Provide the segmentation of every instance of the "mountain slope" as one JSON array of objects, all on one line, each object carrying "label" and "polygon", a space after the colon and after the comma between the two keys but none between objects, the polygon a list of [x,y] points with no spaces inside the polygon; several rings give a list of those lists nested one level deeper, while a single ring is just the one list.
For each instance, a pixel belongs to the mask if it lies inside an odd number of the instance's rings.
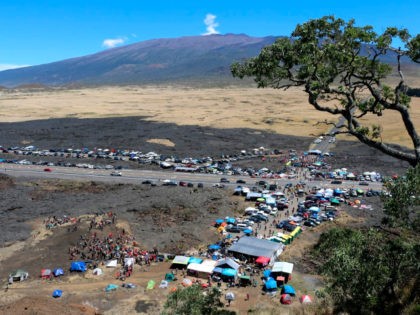
[{"label": "mountain slope", "polygon": [[258,38],[245,35],[226,34],[226,35],[195,36],[170,39],[159,39],[145,41],[104,51],[90,55],[47,64],[17,69],[8,70],[0,72],[0,85],[10,87],[25,84],[63,85],[72,83],[89,84],[155,83],[168,81],[187,80],[196,80],[207,78],[227,79],[231,77],[229,67],[232,62],[257,55],[263,47],[274,42],[276,37],[268,37]]}]

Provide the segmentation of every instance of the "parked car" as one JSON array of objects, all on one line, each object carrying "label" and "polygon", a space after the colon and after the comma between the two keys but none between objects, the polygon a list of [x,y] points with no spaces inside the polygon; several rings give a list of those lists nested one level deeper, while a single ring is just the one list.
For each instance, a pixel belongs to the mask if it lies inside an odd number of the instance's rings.
[{"label": "parked car", "polygon": [[176,186],[178,185],[176,181],[170,180],[164,180],[163,184],[161,185],[166,186]]},{"label": "parked car", "polygon": [[369,186],[369,183],[365,181],[361,181],[360,183],[359,181],[359,185],[364,186]]},{"label": "parked car", "polygon": [[221,178],[220,181],[220,183],[230,183],[230,181],[226,178]]},{"label": "parked car", "polygon": [[238,226],[229,225],[226,227],[226,231],[232,233],[240,233],[242,231],[241,228],[237,227]]},{"label": "parked car", "polygon": [[342,181],[340,180],[333,180],[332,179],[331,184],[339,185],[342,184]]},{"label": "parked car", "polygon": [[122,173],[118,171],[115,171],[110,174],[112,176],[122,176]]},{"label": "parked car", "polygon": [[246,184],[246,181],[241,179],[239,179],[235,182],[238,184]]},{"label": "parked car", "polygon": [[44,168],[44,172],[52,172],[52,169],[50,168]]}]

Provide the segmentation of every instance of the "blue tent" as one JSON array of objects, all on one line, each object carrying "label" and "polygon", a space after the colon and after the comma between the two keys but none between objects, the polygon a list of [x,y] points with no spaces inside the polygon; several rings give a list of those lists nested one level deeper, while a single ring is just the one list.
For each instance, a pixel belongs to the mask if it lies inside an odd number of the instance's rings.
[{"label": "blue tent", "polygon": [[56,277],[63,275],[64,275],[64,272],[62,268],[57,268],[53,270],[53,275]]},{"label": "blue tent", "polygon": [[235,218],[233,218],[227,217],[226,220],[226,222],[230,224],[234,224],[236,222]]},{"label": "blue tent", "polygon": [[230,268],[224,268],[222,271],[222,275],[228,277],[235,277],[237,273],[238,272],[234,269]]},{"label": "blue tent", "polygon": [[295,296],[296,295],[295,290],[291,285],[283,285],[282,288],[282,294],[288,294],[292,296]]},{"label": "blue tent", "polygon": [[85,262],[78,261],[76,262],[72,262],[71,264],[70,271],[72,271],[85,272],[87,269]]},{"label": "blue tent", "polygon": [[276,280],[275,280],[272,278],[268,278],[268,279],[265,283],[265,289],[270,290],[277,289],[277,284]]},{"label": "blue tent", "polygon": [[52,297],[57,298],[61,297],[62,295],[62,290],[54,290],[52,294]]},{"label": "blue tent", "polygon": [[271,271],[269,270],[264,270],[263,275],[265,278],[269,278],[271,274]]},{"label": "blue tent", "polygon": [[211,250],[218,250],[222,247],[221,246],[216,244],[212,244],[208,246],[208,249]]},{"label": "blue tent", "polygon": [[191,257],[190,257],[188,262],[189,264],[192,263],[201,264],[203,260],[201,258]]},{"label": "blue tent", "polygon": [[253,231],[250,229],[246,229],[242,231],[246,234],[252,234]]},{"label": "blue tent", "polygon": [[220,224],[224,222],[224,220],[222,219],[218,219],[214,222],[216,222],[216,224]]},{"label": "blue tent", "polygon": [[108,292],[116,290],[118,287],[118,285],[113,284],[109,284],[105,289],[106,292]]}]

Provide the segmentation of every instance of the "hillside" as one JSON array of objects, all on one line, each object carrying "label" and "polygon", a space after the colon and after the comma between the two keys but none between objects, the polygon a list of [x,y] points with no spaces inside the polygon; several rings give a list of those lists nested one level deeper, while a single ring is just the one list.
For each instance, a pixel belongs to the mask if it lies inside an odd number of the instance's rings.
[{"label": "hillside", "polygon": [[257,55],[261,48],[274,42],[276,37],[271,36],[260,38],[243,35],[226,34],[226,35],[194,36],[169,39],[155,39],[107,50],[94,54],[46,64],[17,69],[8,70],[0,72],[0,85],[13,87],[24,84],[42,84],[54,86],[78,83],[94,85],[107,84],[150,83],[186,81],[193,82],[204,79],[206,81],[214,79],[219,82],[229,80],[233,80],[230,74],[229,67],[232,62]]}]

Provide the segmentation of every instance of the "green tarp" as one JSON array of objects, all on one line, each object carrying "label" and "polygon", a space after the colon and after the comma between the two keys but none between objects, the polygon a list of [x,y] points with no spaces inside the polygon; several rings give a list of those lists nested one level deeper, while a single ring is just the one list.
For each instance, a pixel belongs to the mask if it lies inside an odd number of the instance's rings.
[{"label": "green tarp", "polygon": [[153,280],[149,280],[147,284],[147,285],[146,289],[149,290],[154,289],[155,285],[155,281]]}]

